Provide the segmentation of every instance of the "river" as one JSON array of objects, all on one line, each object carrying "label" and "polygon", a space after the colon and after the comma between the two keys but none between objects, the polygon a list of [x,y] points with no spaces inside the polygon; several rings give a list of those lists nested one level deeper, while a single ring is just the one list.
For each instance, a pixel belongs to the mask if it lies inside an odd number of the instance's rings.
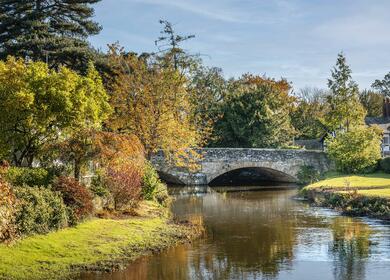
[{"label": "river", "polygon": [[142,258],[129,265],[126,270],[104,274],[97,274],[90,278],[95,280],[166,279],[258,279],[319,280],[323,279],[374,280],[390,280],[390,225],[380,221],[366,218],[355,218],[343,216],[334,211],[310,206],[304,202],[292,198],[298,193],[295,189],[287,189],[274,185],[275,189],[240,191],[229,192],[241,188],[170,188],[175,198],[172,208],[175,217],[180,220],[187,220],[204,225],[206,233],[204,237],[189,244],[180,245],[160,253]]}]

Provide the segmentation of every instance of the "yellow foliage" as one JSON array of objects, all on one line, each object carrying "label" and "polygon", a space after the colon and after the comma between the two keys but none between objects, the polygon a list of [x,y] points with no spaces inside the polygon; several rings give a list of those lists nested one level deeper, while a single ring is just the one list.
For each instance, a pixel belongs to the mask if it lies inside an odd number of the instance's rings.
[{"label": "yellow foliage", "polygon": [[160,150],[164,151],[165,155],[176,163],[181,163],[193,160],[193,152],[188,153],[189,148],[198,146],[201,142],[201,135],[196,129],[191,113],[193,108],[186,85],[186,79],[172,67],[167,66],[161,67],[157,62],[149,62],[144,58],[131,54],[124,53],[117,45],[112,45],[110,49],[109,55],[112,68],[114,72],[114,78],[110,85],[111,95],[111,105],[115,112],[107,124],[112,130],[136,135],[140,140],[145,149],[145,153],[148,158],[154,153]]}]

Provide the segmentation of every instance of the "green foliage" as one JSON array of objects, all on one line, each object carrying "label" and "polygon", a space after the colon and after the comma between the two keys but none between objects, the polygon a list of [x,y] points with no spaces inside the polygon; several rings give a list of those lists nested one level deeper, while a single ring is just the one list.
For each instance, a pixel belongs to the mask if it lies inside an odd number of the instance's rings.
[{"label": "green foliage", "polygon": [[377,127],[355,127],[347,132],[339,132],[336,137],[330,138],[326,141],[327,147],[327,151],[331,159],[335,161],[338,171],[349,173],[353,173],[362,172],[375,165],[381,157],[381,129]]},{"label": "green foliage", "polygon": [[0,121],[0,154],[4,155],[17,166],[26,165],[31,166],[34,159],[40,156],[46,156],[52,150],[48,149],[43,153],[45,147],[54,143],[61,137],[65,137],[75,130],[87,127],[98,127],[111,111],[108,102],[108,97],[105,91],[101,80],[94,67],[90,64],[87,76],[81,76],[64,67],[57,71],[50,69],[44,62],[27,62],[10,57],[5,61],[0,61],[0,110],[2,114]]},{"label": "green foliage", "polygon": [[72,226],[76,224],[92,214],[93,210],[92,197],[86,187],[79,183],[76,179],[68,177],[61,176],[56,179],[53,185],[53,189],[60,192],[63,198],[63,200],[68,209],[69,222]]},{"label": "green foliage", "polygon": [[373,197],[361,195],[355,192],[343,193],[326,192],[328,193],[323,193],[324,197],[321,201],[320,205],[322,206],[335,208],[340,209],[346,214],[353,215],[365,215],[377,217],[388,217],[390,213],[390,207],[389,200],[386,198],[371,196]]},{"label": "green foliage", "polygon": [[14,186],[21,186],[26,185],[31,187],[36,186],[47,186],[52,183],[53,177],[46,169],[40,168],[15,167],[10,167],[7,171],[5,175],[4,175],[7,181]]},{"label": "green foliage", "polygon": [[328,109],[327,105],[325,101],[326,92],[322,90],[314,88],[303,88],[297,95],[296,93],[297,99],[295,104],[295,108],[291,115],[291,120],[292,124],[297,131],[298,135],[296,136],[300,139],[317,139],[323,136],[327,132],[325,127],[322,122],[322,118],[323,119]]},{"label": "green foliage", "polygon": [[387,173],[390,173],[390,157],[385,157],[387,158],[383,158],[380,162],[380,166],[381,170],[382,170]]},{"label": "green foliage", "polygon": [[359,93],[359,99],[364,108],[367,112],[367,116],[370,117],[381,117],[383,113],[383,95],[380,93],[374,91],[368,90],[364,90]]},{"label": "green foliage", "polygon": [[96,54],[85,39],[90,35],[98,34],[101,28],[98,24],[91,20],[95,12],[91,6],[101,0],[94,0],[61,1],[47,0],[26,1],[14,0],[0,0],[0,59],[4,59],[9,55],[24,58],[28,57],[35,61],[39,60],[44,61],[48,60],[51,68],[57,68],[61,65],[67,65],[74,69],[80,70],[84,72],[88,61],[94,58]]},{"label": "green foliage", "polygon": [[107,187],[104,183],[103,175],[98,173],[94,178],[93,176],[90,188],[90,189],[93,194],[100,197],[106,197],[108,194],[109,196],[109,191]]},{"label": "green foliage", "polygon": [[194,104],[192,113],[198,130],[202,132],[207,141],[215,140],[212,133],[214,124],[221,116],[220,108],[227,91],[227,81],[225,80],[221,69],[215,67],[211,68],[205,67],[201,65],[197,65],[190,78],[189,90],[191,95],[190,102]]},{"label": "green foliage", "polygon": [[389,73],[384,76],[383,80],[375,80],[375,81],[372,85],[372,87],[380,92],[383,96],[390,97],[390,73]]},{"label": "green foliage", "polygon": [[19,235],[45,234],[53,230],[57,230],[66,226],[67,226],[67,211],[61,196],[59,193],[54,192],[49,189],[41,187],[36,187],[32,188],[28,187],[16,187],[14,189],[15,195],[18,201],[15,221],[17,229]]},{"label": "green foliage", "polygon": [[364,118],[366,114],[365,110],[359,100],[358,92],[359,93],[357,84],[352,79],[351,74],[352,72],[349,66],[347,65],[345,56],[341,53],[338,56],[336,65],[332,72],[332,78],[328,80],[328,85],[330,93],[327,97],[327,102],[329,107],[329,111],[324,118],[325,123],[330,131],[334,131],[340,129],[344,129],[348,130],[351,127],[364,124]]},{"label": "green foliage", "polygon": [[305,185],[306,184],[311,184],[320,180],[321,179],[321,175],[319,171],[317,170],[312,166],[306,166],[306,165],[301,167],[297,174],[297,176],[299,184]]},{"label": "green foliage", "polygon": [[14,222],[16,209],[15,202],[15,197],[12,190],[10,186],[7,182],[2,179],[0,174],[0,243],[10,241],[15,238],[16,234]]},{"label": "green foliage", "polygon": [[142,180],[142,197],[147,200],[154,200],[162,205],[166,205],[169,201],[169,197],[166,185],[160,180],[158,175],[156,171],[152,165],[148,162],[147,162],[144,169],[144,174]]},{"label": "green foliage", "polygon": [[290,116],[295,98],[289,95],[290,87],[289,83],[284,80],[276,81],[263,77],[258,76],[244,75],[241,79],[230,82],[227,96],[221,106],[221,119],[216,121],[214,129],[217,140],[213,144],[213,146],[234,147],[279,147],[292,141],[295,131],[291,124]]}]

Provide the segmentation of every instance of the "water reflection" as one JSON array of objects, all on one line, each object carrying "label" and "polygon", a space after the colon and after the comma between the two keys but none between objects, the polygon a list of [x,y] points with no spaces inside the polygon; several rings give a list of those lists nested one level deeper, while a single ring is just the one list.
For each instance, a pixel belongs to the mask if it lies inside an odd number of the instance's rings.
[{"label": "water reflection", "polygon": [[290,199],[296,194],[296,190],[270,190],[227,193],[222,190],[218,192],[208,189],[199,194],[192,192],[179,195],[172,206],[176,218],[204,224],[207,233],[206,237],[191,244],[177,246],[157,255],[142,258],[129,266],[125,271],[101,275],[91,274],[82,279],[109,279],[113,280],[136,279],[300,279],[388,279],[390,275],[390,268],[388,260],[390,260],[389,227],[381,225],[379,230],[374,224],[369,224],[360,219],[339,216],[334,212],[311,207],[306,204]]},{"label": "water reflection", "polygon": [[372,231],[368,225],[362,222],[359,222],[350,218],[334,218],[330,226],[332,230],[333,236],[332,244],[330,246],[330,251],[334,258],[334,274],[335,278],[348,280],[357,279],[365,279],[365,266],[370,254],[370,236]]}]

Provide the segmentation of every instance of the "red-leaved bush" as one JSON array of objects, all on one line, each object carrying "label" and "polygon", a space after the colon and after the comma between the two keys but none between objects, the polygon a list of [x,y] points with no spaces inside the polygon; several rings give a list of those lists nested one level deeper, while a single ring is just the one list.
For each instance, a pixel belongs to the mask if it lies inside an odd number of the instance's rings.
[{"label": "red-leaved bush", "polygon": [[105,178],[105,184],[109,190],[113,198],[115,210],[121,210],[125,208],[134,208],[137,206],[141,196],[141,186],[142,172],[135,166],[131,164],[124,164],[119,167],[113,168],[111,167],[107,168]]},{"label": "red-leaved bush", "polygon": [[16,234],[16,230],[14,225],[15,213],[16,212],[15,203],[16,202],[15,197],[9,184],[2,179],[0,174],[0,243],[5,241],[9,241],[13,239]]},{"label": "red-leaved bush", "polygon": [[76,179],[69,177],[61,176],[56,179],[53,185],[54,190],[61,192],[65,204],[70,210],[69,216],[71,224],[75,224],[78,222],[91,215],[93,211],[92,197],[90,193],[85,186],[79,183]]}]

